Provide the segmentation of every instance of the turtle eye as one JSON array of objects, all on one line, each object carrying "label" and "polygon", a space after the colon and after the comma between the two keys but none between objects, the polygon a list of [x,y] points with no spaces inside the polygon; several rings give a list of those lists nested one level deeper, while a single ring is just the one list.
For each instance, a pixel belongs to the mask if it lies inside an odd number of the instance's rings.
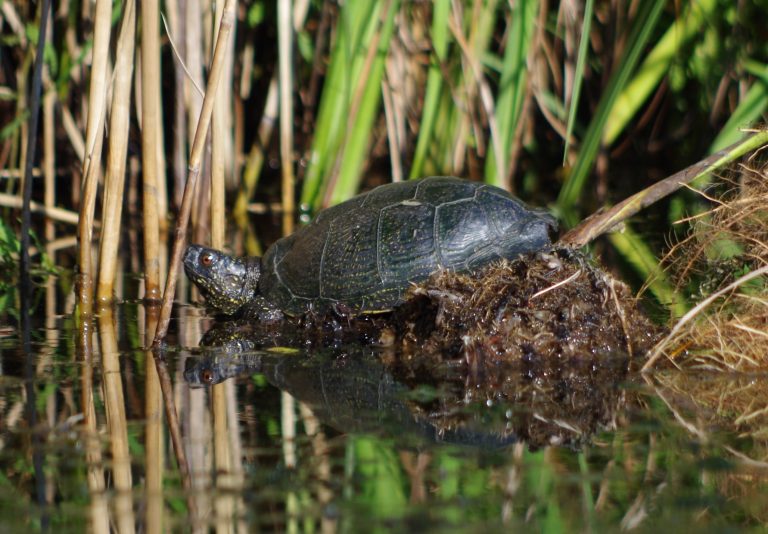
[{"label": "turtle eye", "polygon": [[213,372],[209,369],[206,369],[201,372],[201,376],[200,377],[202,382],[206,384],[210,384],[213,382],[214,376]]},{"label": "turtle eye", "polygon": [[200,258],[200,262],[203,266],[207,267],[212,265],[214,262],[214,255],[210,252],[205,252],[201,254]]}]

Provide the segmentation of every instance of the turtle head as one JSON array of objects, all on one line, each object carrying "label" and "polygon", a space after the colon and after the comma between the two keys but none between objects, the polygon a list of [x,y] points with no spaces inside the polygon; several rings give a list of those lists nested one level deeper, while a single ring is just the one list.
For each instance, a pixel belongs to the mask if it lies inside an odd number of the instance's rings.
[{"label": "turtle head", "polygon": [[199,289],[205,298],[208,306],[227,315],[231,315],[238,311],[243,305],[251,301],[257,292],[261,271],[259,258],[237,258],[227,255],[220,251],[197,245],[190,245],[185,252],[183,260],[184,269],[188,277]]}]

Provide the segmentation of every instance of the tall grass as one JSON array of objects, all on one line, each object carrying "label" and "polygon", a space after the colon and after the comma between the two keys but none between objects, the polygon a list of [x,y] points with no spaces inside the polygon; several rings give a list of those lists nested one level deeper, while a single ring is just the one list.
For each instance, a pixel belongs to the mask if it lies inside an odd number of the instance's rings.
[{"label": "tall grass", "polygon": [[[635,184],[613,180],[614,168],[624,173],[646,149],[645,162],[668,174],[737,139],[739,128],[763,118],[767,103],[765,84],[766,49],[757,39],[755,7],[718,0],[695,0],[673,4],[659,0],[594,7],[592,3],[475,0],[416,3],[382,0],[369,2],[279,4],[281,11],[259,2],[243,2],[228,65],[234,65],[233,77],[222,91],[211,147],[210,170],[202,157],[200,172],[224,175],[211,190],[217,206],[237,198],[235,213],[242,228],[248,227],[248,210],[265,211],[278,200],[284,205],[285,225],[295,218],[290,202],[296,198],[309,213],[345,198],[391,174],[414,178],[430,174],[455,174],[503,185],[536,204],[554,204],[568,227],[601,205],[613,203],[651,182],[640,173]],[[81,159],[82,191],[58,203],[81,211],[79,270],[85,283],[94,277],[89,247],[96,221],[104,221],[101,249],[118,242],[110,214],[121,220],[111,186],[104,190],[108,203],[96,214],[105,132],[115,130],[141,136],[146,296],[159,296],[158,235],[164,227],[166,190],[173,190],[176,206],[181,199],[183,172],[202,101],[199,91],[209,74],[203,56],[216,34],[211,2],[167,5],[167,35],[154,4],[142,5],[140,55],[141,88],[133,96],[120,88],[127,69],[116,63],[117,25],[126,19],[128,3],[97,2],[94,9],[74,1],[69,12],[56,14],[57,41],[46,53],[49,84],[46,138],[66,145],[66,151],[53,146],[43,155],[49,177],[53,160],[58,163],[57,183],[65,179],[60,170]],[[1,81],[16,108],[6,106],[0,161],[10,177],[27,149],[22,141],[24,76]],[[15,43],[10,63],[25,73],[31,43],[23,24],[32,12],[24,3],[3,2],[6,42]],[[116,248],[102,253],[101,298],[108,299]],[[107,175],[124,174],[126,156],[112,146]],[[278,162],[285,179],[279,196],[271,163]],[[229,234],[216,221],[212,229],[216,244]],[[49,180],[46,190],[50,210],[58,184]],[[276,159],[277,133],[271,122],[280,121],[280,156]],[[236,123],[243,128],[232,143],[232,128]],[[77,94],[86,94],[85,105],[77,105]],[[86,313],[89,298],[84,296],[80,308]],[[6,193],[16,190],[9,177]],[[239,168],[243,175],[226,178]],[[174,127],[162,122],[172,116]],[[232,93],[236,103],[224,101]]]},{"label": "tall grass", "polygon": [[[244,248],[227,226],[230,204],[241,227],[252,226],[265,236],[266,223],[247,214],[281,212],[284,232],[297,220],[296,199],[309,214],[395,176],[415,178],[430,174],[454,174],[506,186],[531,203],[555,207],[567,228],[597,209],[610,205],[739,140],[744,126],[765,121],[768,100],[768,52],[764,40],[764,1],[696,0],[625,2],[494,0],[260,2],[150,1],[70,0],[54,12],[51,33],[41,28],[37,2],[0,1],[2,64],[0,71],[0,200],[3,232],[17,224],[25,159],[39,147],[30,175],[32,226],[61,264],[78,268],[80,329],[79,412],[83,414],[84,484],[90,490],[91,529],[109,529],[108,485],[127,491],[134,482],[127,464],[131,436],[122,406],[122,369],[115,357],[114,318],[108,306],[100,311],[103,397],[94,376],[92,337],[93,281],[98,278],[98,300],[108,302],[121,284],[119,262],[132,254],[120,238],[139,231],[145,253],[135,267],[144,274],[145,292],[120,298],[160,299],[170,197],[176,230],[162,310],[147,307],[145,345],[160,347],[169,326],[189,217],[194,216],[197,236],[218,247]],[[598,529],[595,508],[608,507],[631,523],[632,497],[642,504],[648,482],[631,467],[646,459],[650,481],[655,452],[644,444],[640,451],[617,447],[605,469],[625,470],[617,481],[607,476],[596,494],[593,459],[586,452],[578,457],[580,499],[575,499],[554,452],[515,452],[523,477],[507,472],[508,514],[557,532],[581,524]],[[184,485],[190,487],[169,372],[161,353],[145,352],[145,490],[158,496],[165,482],[163,399]],[[362,491],[361,501],[381,515],[397,515],[405,508],[405,474],[392,447],[379,439],[349,440],[347,492]],[[679,316],[686,308],[655,262],[667,225],[638,231],[643,223],[630,223],[628,232],[611,234],[603,243],[649,283],[653,298]],[[465,499],[482,499],[482,490],[503,476],[481,469],[465,474],[447,452],[436,459],[428,480],[440,480],[438,498],[446,504],[448,520],[461,520]],[[229,433],[238,428],[223,388],[214,391],[215,455],[223,490],[236,487],[239,456]],[[30,136],[30,81],[33,67],[43,66],[43,134]],[[663,222],[674,215],[671,205],[693,210],[685,194],[671,204],[641,204]],[[146,524],[161,531],[164,500],[147,499]],[[107,414],[114,463],[106,466],[100,436],[102,414]],[[295,406],[285,399],[284,438],[296,430]],[[312,498],[296,491],[280,506],[299,511]],[[119,526],[128,531],[134,523],[131,504],[123,500]],[[671,455],[695,455],[664,432]],[[286,440],[285,465],[296,463],[301,451]],[[217,510],[223,518],[234,509],[225,492]],[[703,479],[668,477],[670,486]],[[34,50],[44,35],[50,39],[41,55]],[[4,314],[16,304],[4,298],[0,310]],[[79,249],[61,249],[77,235]],[[190,500],[184,513],[195,514],[196,504]]]}]

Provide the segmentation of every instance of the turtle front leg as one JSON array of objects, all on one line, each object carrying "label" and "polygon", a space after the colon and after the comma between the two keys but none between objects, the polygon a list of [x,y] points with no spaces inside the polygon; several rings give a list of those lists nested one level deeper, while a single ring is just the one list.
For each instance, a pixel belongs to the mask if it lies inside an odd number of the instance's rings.
[{"label": "turtle front leg", "polygon": [[255,296],[248,305],[248,315],[255,317],[260,323],[266,323],[268,324],[281,322],[285,320],[285,315],[278,307],[260,296]]}]

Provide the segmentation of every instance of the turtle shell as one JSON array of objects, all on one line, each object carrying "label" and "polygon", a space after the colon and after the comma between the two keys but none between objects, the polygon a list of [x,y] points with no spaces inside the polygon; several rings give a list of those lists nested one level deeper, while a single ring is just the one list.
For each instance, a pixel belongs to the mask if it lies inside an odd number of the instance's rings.
[{"label": "turtle shell", "polygon": [[539,250],[550,244],[548,231],[556,225],[554,219],[543,211],[531,209],[502,189],[453,177],[431,177],[426,179],[384,185],[321,212],[314,221],[290,236],[277,241],[262,257],[259,292],[266,300],[290,315],[299,315],[311,311],[322,313],[332,309],[353,314],[385,311],[402,302],[405,292],[411,284],[424,280],[436,270],[471,271],[501,257],[511,259],[525,253]]}]

